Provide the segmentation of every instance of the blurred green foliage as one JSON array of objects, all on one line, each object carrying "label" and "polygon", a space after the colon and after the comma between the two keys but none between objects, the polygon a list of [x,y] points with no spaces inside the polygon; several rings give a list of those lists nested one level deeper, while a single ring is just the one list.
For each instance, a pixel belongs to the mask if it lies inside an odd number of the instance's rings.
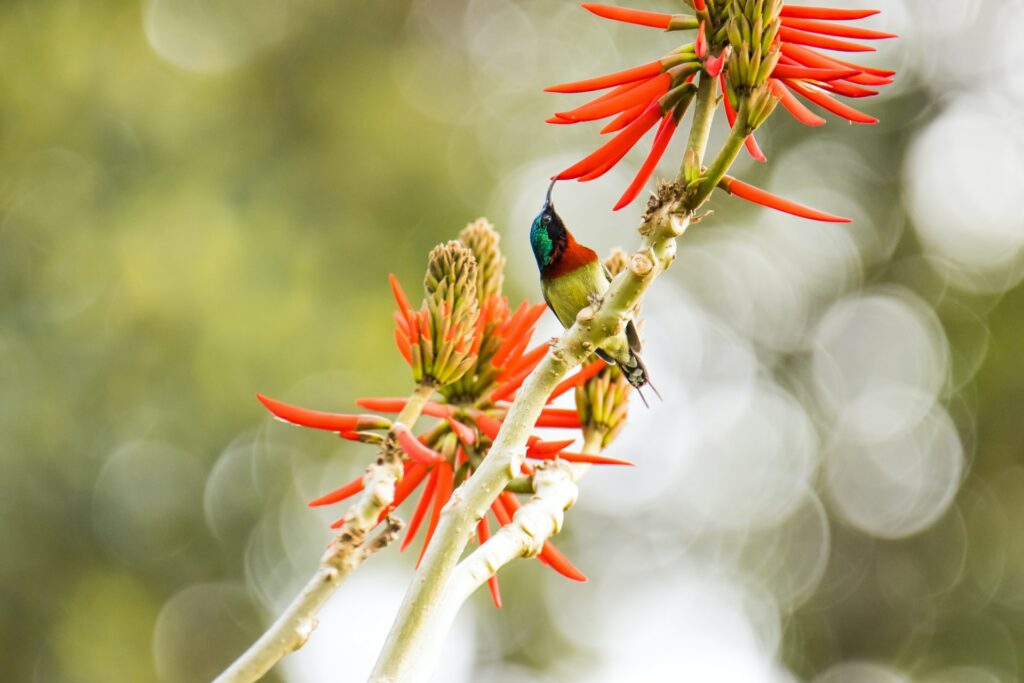
[{"label": "blurred green foliage", "polygon": [[[548,42],[506,90],[484,60],[437,64],[430,96],[440,117],[410,103],[400,70],[427,70],[431,53],[406,32],[410,0],[364,4],[295,0],[277,22],[274,2],[7,0],[0,4],[0,307],[0,670],[3,680],[72,683],[157,681],[152,636],[165,601],[187,585],[242,581],[242,557],[254,510],[226,523],[239,537],[212,533],[204,516],[204,487],[210,470],[229,443],[264,419],[253,392],[277,393],[325,373],[339,383],[330,401],[405,392],[408,375],[392,347],[388,271],[417,284],[427,250],[481,213],[496,213],[490,202],[518,165],[529,163],[556,138],[539,124],[548,106],[533,77],[555,50]],[[933,663],[980,663],[1017,674],[1024,638],[1024,593],[994,602],[972,583],[920,605],[941,614],[937,629],[914,631],[918,615],[886,592],[886,582],[863,581],[844,600],[808,605],[792,618],[784,646],[786,662],[808,678],[837,659],[873,656],[911,666],[926,652]],[[999,572],[1024,577],[1022,545],[1000,555],[1002,541],[1023,519],[1020,408],[1024,403],[1024,291],[1019,287],[1000,299],[962,297],[962,307],[985,312],[991,343],[977,377],[949,397],[966,443],[977,456],[961,496],[971,565],[999,564]],[[937,106],[927,91],[910,89],[882,106],[879,135],[856,140],[878,174],[844,186],[851,195],[873,197],[877,220],[900,213],[900,167],[908,139]],[[504,657],[543,670],[564,640],[549,626],[525,562],[506,573],[507,609],[494,618],[499,633],[525,632]],[[258,632],[257,610],[242,593],[210,603],[211,620],[227,614],[192,670],[180,663],[160,667],[165,680],[201,680]],[[834,524],[833,562],[868,551],[898,576],[902,560],[942,552],[947,526],[904,541],[868,541]],[[152,16],[161,3],[192,17],[207,11],[213,37],[162,55]],[[461,111],[473,67],[496,95],[487,130],[472,128]],[[901,282],[936,302],[934,281],[885,262],[866,279]],[[792,143],[801,129],[785,122],[767,145],[768,156]],[[338,452],[312,437],[293,436],[296,451]],[[132,448],[142,453],[128,469],[105,467]],[[956,346],[957,307],[939,311]],[[755,212],[727,204],[721,220],[746,220]],[[848,128],[835,125],[821,134],[840,141]],[[481,142],[504,137],[504,156]],[[917,253],[909,236],[896,257]],[[220,40],[229,48],[226,54],[203,52]],[[629,233],[596,239],[631,244]],[[464,2],[434,3],[461,14]],[[513,270],[534,265],[509,259]]]}]

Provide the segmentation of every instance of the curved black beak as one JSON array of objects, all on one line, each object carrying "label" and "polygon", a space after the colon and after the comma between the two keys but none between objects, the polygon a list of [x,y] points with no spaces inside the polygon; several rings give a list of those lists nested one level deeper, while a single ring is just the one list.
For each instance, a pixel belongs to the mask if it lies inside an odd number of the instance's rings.
[{"label": "curved black beak", "polygon": [[552,178],[551,182],[547,190],[546,195],[544,207],[546,208],[552,206],[552,191],[555,184],[558,180],[556,176],[556,178]]}]

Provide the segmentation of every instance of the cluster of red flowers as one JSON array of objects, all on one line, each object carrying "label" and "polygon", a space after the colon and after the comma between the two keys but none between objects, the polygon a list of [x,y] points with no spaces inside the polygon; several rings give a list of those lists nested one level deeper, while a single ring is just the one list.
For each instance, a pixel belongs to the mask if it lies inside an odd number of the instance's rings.
[{"label": "cluster of red flowers", "polygon": [[[652,128],[660,122],[650,152],[637,175],[614,207],[617,211],[634,200],[651,177],[693,95],[695,75],[701,71],[720,80],[724,93],[723,102],[730,126],[736,122],[737,95],[728,78],[730,43],[743,39],[730,33],[725,21],[709,26],[712,16],[704,0],[691,0],[698,16],[676,15],[587,3],[582,7],[603,18],[666,30],[697,29],[696,41],[682,46],[658,60],[615,73],[547,88],[549,92],[574,93],[609,90],[587,104],[554,115],[548,123],[567,124],[616,117],[599,132],[619,134],[593,153],[556,175],[560,179],[592,180],[606,173]],[[777,33],[763,52],[767,61],[769,51],[777,56],[767,82],[773,96],[801,123],[815,127],[826,122],[804,105],[796,95],[854,123],[873,123],[877,120],[835,99],[835,95],[859,99],[877,94],[876,88],[891,83],[895,72],[847,62],[824,54],[817,50],[861,52],[875,49],[854,40],[871,40],[895,37],[891,34],[852,26],[843,23],[875,15],[878,10],[836,9],[786,4],[779,11]],[[725,178],[721,187],[741,198],[803,217],[828,221],[847,220],[789,202],[733,178]],[[752,135],[745,140],[749,153],[760,162],[766,160]]]},{"label": "cluster of red flowers", "polygon": [[[471,375],[491,379],[477,383],[472,397],[460,395],[461,402],[447,402],[440,387],[441,400],[426,402],[422,413],[439,421],[419,436],[401,424],[394,427],[398,445],[407,456],[392,504],[379,515],[381,520],[423,487],[400,549],[408,547],[426,520],[424,550],[429,543],[443,507],[459,483],[472,475],[498,434],[511,400],[527,375],[536,367],[548,349],[547,340],[529,349],[529,342],[545,306],[524,304],[511,311],[506,298],[494,293],[482,303],[471,348],[478,366]],[[393,421],[374,414],[340,414],[315,411],[286,404],[260,395],[259,399],[274,416],[289,423],[338,433],[342,438],[377,444],[382,443]],[[411,346],[431,337],[431,319],[422,311],[414,311],[400,286],[392,275],[392,288],[399,308],[395,315],[397,348],[412,366]],[[550,441],[533,434],[528,441],[527,459],[537,462],[559,458],[572,462],[612,465],[629,465],[626,461],[567,450],[576,439]],[[582,427],[578,411],[547,406],[535,424],[536,428],[578,429]],[[537,559],[570,579],[583,581],[587,578],[548,540]],[[362,476],[308,503],[311,507],[337,504],[359,493],[364,485]],[[588,364],[558,385],[548,402],[586,382],[605,366],[600,360]],[[509,524],[520,504],[514,492],[504,491],[490,507],[500,527]],[[355,402],[364,409],[382,413],[398,413],[406,406],[407,398],[362,398]],[[484,543],[492,531],[486,517],[478,524],[478,542]],[[496,576],[488,582],[495,605],[501,605]],[[522,468],[523,476],[532,475],[534,466],[527,461]],[[345,522],[344,516],[331,526],[339,529]]]}]

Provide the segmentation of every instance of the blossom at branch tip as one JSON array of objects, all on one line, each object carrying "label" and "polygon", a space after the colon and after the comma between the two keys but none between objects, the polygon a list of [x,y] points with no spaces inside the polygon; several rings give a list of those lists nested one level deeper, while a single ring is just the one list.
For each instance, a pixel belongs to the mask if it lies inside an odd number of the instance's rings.
[{"label": "blossom at branch tip", "polygon": [[[669,14],[586,2],[583,7],[595,15],[612,20],[671,31],[698,28],[694,42],[685,44],[658,60],[605,75],[546,88],[549,92],[576,93],[609,90],[589,103],[557,114],[547,121],[563,125],[613,117],[600,132],[617,134],[594,152],[556,175],[558,179],[594,180],[608,172],[651,130],[657,128],[650,150],[635,177],[613,208],[617,211],[632,202],[644,188],[668,146],[693,93],[692,79],[699,72],[718,78],[723,90],[724,108],[731,127],[736,125],[740,96],[747,96],[749,88],[765,88],[758,111],[751,115],[758,120],[740,122],[752,132],[745,140],[746,149],[757,161],[767,161],[752,133],[778,101],[798,122],[811,126],[823,125],[826,120],[809,109],[801,99],[849,121],[868,125],[878,120],[836,99],[875,96],[878,88],[892,82],[893,71],[860,65],[822,54],[819,50],[858,52],[875,50],[862,42],[890,38],[896,35],[844,23],[876,15],[879,11],[791,5],[766,0],[760,9],[737,10],[734,3],[720,3],[710,8],[702,1],[690,0],[697,15]],[[759,13],[755,22],[743,12]]]}]

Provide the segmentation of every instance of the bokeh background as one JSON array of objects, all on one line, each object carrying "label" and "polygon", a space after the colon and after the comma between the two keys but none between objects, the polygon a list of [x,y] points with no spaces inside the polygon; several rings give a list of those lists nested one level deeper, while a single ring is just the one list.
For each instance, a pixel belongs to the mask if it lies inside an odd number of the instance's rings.
[{"label": "bokeh background", "polygon": [[[253,397],[257,391],[323,409],[346,410],[358,395],[403,395],[410,379],[392,344],[388,271],[415,290],[428,248],[483,214],[503,232],[513,299],[540,297],[525,237],[548,176],[595,145],[595,130],[542,124],[570,98],[540,93],[543,86],[643,62],[673,47],[673,36],[597,20],[572,3],[548,0],[395,0],[360,4],[325,0],[6,0],[0,4],[0,531],[0,679],[37,683],[182,683],[207,680],[239,653],[311,572],[327,540],[331,513],[306,510],[303,502],[355,475],[369,456],[365,448],[271,422]],[[441,680],[510,683],[636,681],[875,683],[992,683],[1024,680],[1024,359],[1024,215],[1019,208],[1024,180],[1024,4],[1017,0],[876,0],[883,13],[865,23],[902,34],[865,59],[899,69],[897,84],[865,106],[882,124],[804,129],[780,112],[759,135],[771,163],[739,162],[738,175],[775,192],[856,219],[850,226],[810,223],[715,196],[714,213],[681,239],[679,260],[645,304],[648,363],[666,400],[633,410],[632,425],[609,452],[638,462],[633,471],[593,471],[558,543],[592,579],[573,585],[533,562],[519,561],[501,573],[507,607],[497,612],[482,594],[465,610],[448,643]],[[368,563],[332,600],[309,644],[268,678],[290,683],[363,680],[411,574],[412,558],[390,550]],[[639,161],[631,161],[601,182],[557,187],[558,207],[580,239],[601,249],[634,245],[639,203],[613,215],[610,208]],[[661,171],[671,175],[680,153],[673,146]],[[673,10],[671,0],[648,0],[649,9]]]}]

